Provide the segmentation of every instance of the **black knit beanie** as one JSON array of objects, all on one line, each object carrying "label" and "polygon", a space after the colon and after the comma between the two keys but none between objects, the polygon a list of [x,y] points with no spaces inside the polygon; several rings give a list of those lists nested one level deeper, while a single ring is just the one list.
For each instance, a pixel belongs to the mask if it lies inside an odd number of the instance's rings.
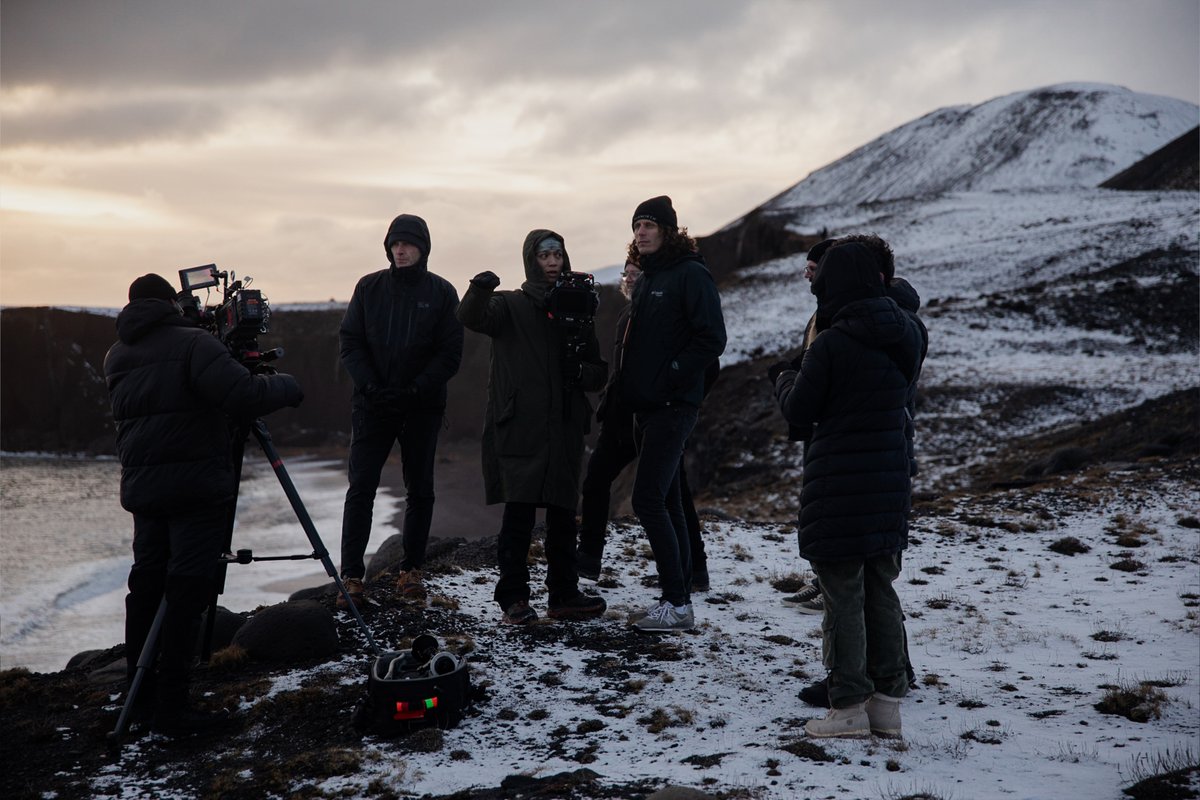
[{"label": "black knit beanie", "polygon": [[821,241],[810,248],[807,255],[807,260],[818,264],[825,253],[833,244],[835,240],[831,238]]},{"label": "black knit beanie", "polygon": [[678,227],[677,215],[673,207],[670,197],[663,195],[646,200],[637,206],[633,215],[631,225],[642,219],[652,221],[661,227],[674,229]]},{"label": "black knit beanie", "polygon": [[389,263],[392,263],[391,247],[398,241],[403,241],[414,245],[419,248],[422,255],[422,260],[428,259],[431,248],[430,234],[425,220],[418,216],[407,214],[401,214],[392,221],[385,237],[384,247]]},{"label": "black knit beanie", "polygon": [[167,280],[158,274],[151,273],[142,276],[133,281],[129,288],[129,301],[144,299],[160,299],[170,301],[176,300],[177,294],[175,290]]}]

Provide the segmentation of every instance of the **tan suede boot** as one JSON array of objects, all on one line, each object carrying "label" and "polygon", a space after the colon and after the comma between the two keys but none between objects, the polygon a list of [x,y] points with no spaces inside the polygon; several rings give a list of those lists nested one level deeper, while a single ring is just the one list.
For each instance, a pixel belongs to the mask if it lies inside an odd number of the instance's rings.
[{"label": "tan suede boot", "polygon": [[900,738],[902,734],[900,708],[901,699],[875,692],[866,702],[866,709],[872,734],[885,738]]},{"label": "tan suede boot", "polygon": [[840,709],[831,709],[824,719],[808,721],[805,725],[805,730],[808,735],[815,738],[863,738],[869,736],[872,731],[866,709],[866,703],[860,703],[849,707]]}]

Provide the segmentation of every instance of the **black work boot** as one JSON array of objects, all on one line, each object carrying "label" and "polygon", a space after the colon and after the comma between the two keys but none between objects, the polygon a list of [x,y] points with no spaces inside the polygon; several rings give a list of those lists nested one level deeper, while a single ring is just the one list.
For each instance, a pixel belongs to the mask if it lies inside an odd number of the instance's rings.
[{"label": "black work boot", "polygon": [[811,706],[822,708],[830,708],[830,704],[828,690],[828,678],[826,678],[802,689],[798,695],[799,699]]},{"label": "black work boot", "polygon": [[576,571],[579,577],[595,581],[600,578],[602,556],[601,553],[590,553],[580,548],[576,553]]}]

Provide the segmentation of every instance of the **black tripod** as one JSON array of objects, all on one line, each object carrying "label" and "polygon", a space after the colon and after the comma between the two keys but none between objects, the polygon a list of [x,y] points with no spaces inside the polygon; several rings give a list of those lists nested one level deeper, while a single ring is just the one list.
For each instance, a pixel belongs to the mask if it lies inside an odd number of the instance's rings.
[{"label": "black tripod", "polygon": [[[248,548],[231,552],[233,533],[236,516],[237,495],[231,503],[223,551],[220,557],[211,601],[209,605],[201,659],[207,660],[210,655],[218,596],[223,592],[227,566],[231,563],[247,564],[256,561],[299,560],[314,559],[320,560],[346,601],[348,609],[363,632],[373,655],[378,656],[381,652],[334,565],[273,443],[264,421],[256,418],[251,423],[234,425],[232,459],[236,481],[235,486],[240,487],[245,444],[252,432],[264,452],[313,548],[310,554],[256,557]],[[158,639],[166,612],[166,599],[164,594],[140,654],[135,673],[115,728],[108,735],[109,743],[118,743],[127,730],[129,718],[145,677],[157,654]]]}]

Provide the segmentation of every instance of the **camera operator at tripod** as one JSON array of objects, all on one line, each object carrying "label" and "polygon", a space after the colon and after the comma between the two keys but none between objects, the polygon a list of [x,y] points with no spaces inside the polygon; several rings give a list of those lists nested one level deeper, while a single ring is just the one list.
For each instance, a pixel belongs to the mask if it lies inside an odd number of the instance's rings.
[{"label": "camera operator at tripod", "polygon": [[175,737],[219,728],[229,717],[225,712],[202,712],[191,707],[188,696],[189,669],[196,643],[194,624],[215,593],[214,578],[238,483],[231,459],[230,419],[253,419],[286,406],[298,406],[304,397],[294,377],[284,374],[254,374],[236,359],[224,342],[183,315],[176,291],[164,277],[149,273],[131,283],[128,303],[117,317],[118,340],[105,356],[104,371],[116,427],[117,449],[121,462],[121,503],[134,517],[133,554],[126,600],[126,658],[130,685],[160,605],[165,597],[157,673],[148,675],[136,699],[134,713],[151,719],[152,730]]}]

